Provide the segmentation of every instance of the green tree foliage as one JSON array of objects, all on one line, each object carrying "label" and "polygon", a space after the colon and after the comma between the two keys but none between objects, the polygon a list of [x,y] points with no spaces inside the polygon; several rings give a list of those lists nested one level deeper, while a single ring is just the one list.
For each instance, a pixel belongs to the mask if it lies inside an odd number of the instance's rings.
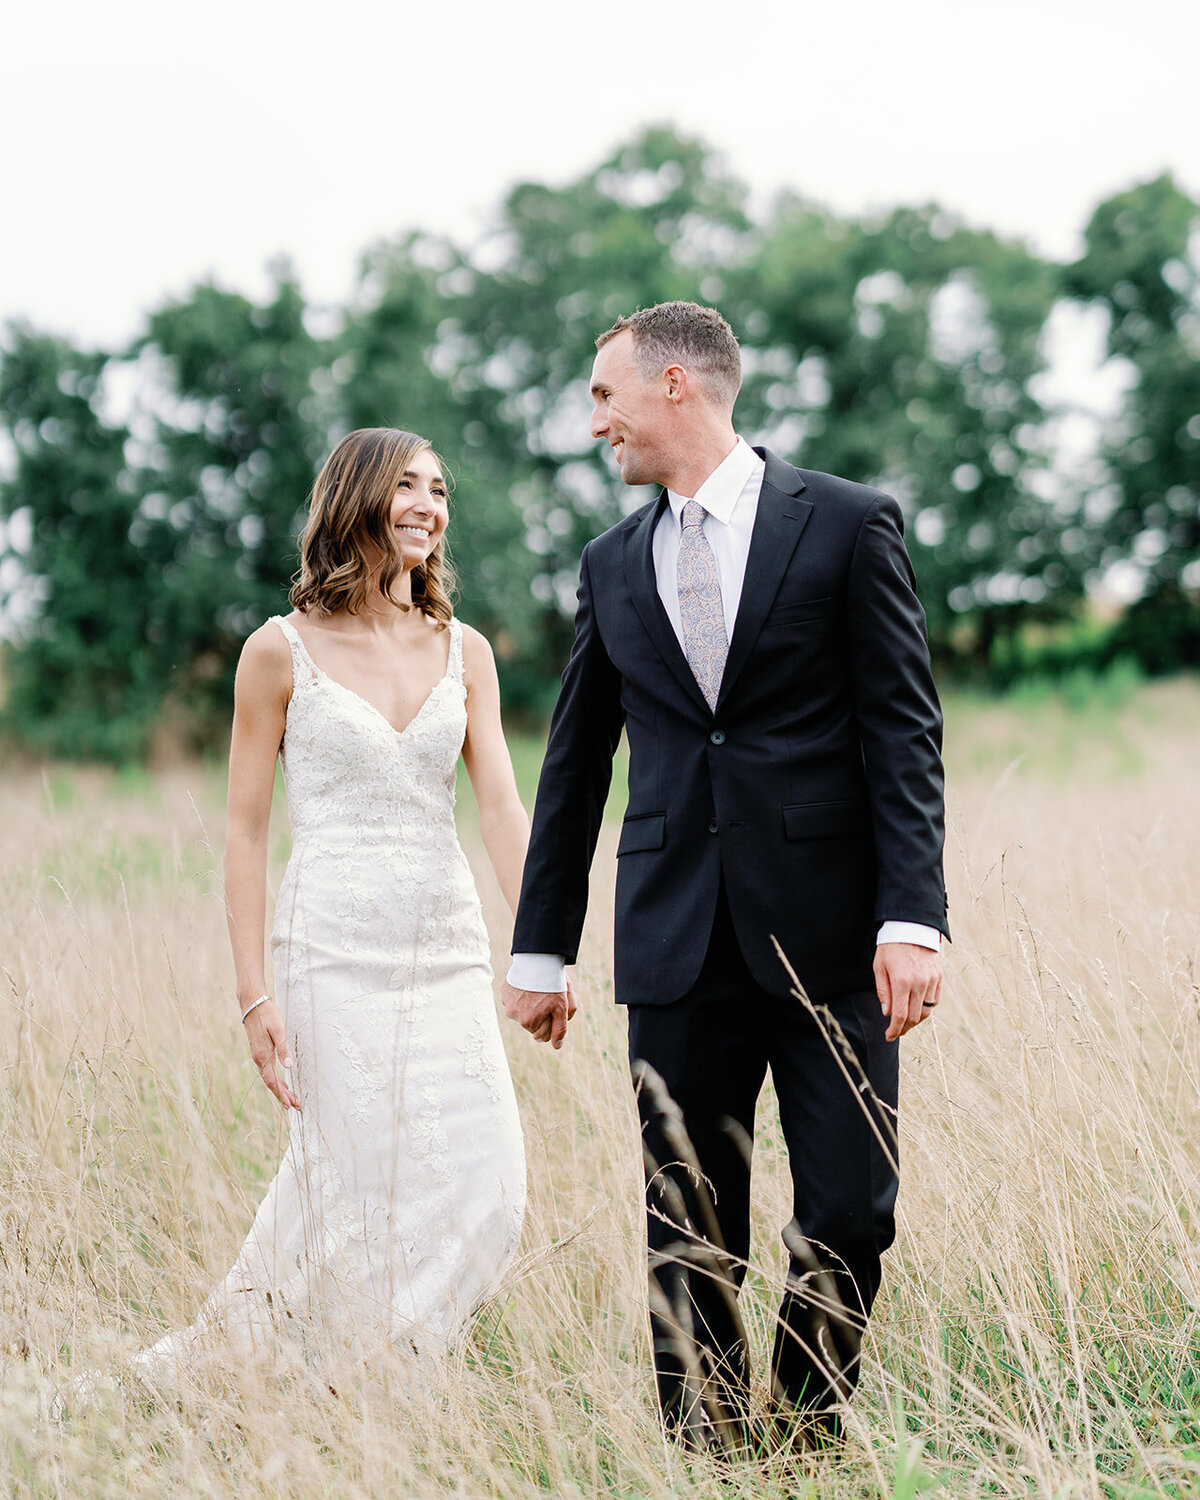
[{"label": "green tree foliage", "polygon": [[[339,435],[358,426],[405,426],[430,438],[456,479],[450,540],[461,583],[461,613],[494,641],[507,703],[539,714],[549,706],[568,647],[579,552],[586,541],[647,496],[626,490],[589,432],[588,377],[596,334],[636,307],[679,297],[719,304],[741,335],[747,374],[737,426],[796,462],[885,487],[900,497],[935,650],[946,664],[988,666],[1005,635],[1075,610],[1091,570],[1133,558],[1146,572],[1148,592],[1126,623],[1129,646],[1152,668],[1200,658],[1194,599],[1200,580],[1200,315],[1193,255],[1197,207],[1166,177],[1119,195],[1095,211],[1082,260],[1065,269],[931,205],[856,219],[788,194],[754,217],[742,185],[702,143],[660,126],[643,132],[594,169],[563,185],[524,181],[508,193],[485,240],[470,249],[417,231],[368,249],[347,307],[311,310],[285,262],[262,302],[207,283],[154,312],[136,346],[108,359],[24,328],[10,330],[0,372],[0,419],[11,440],[0,505],[11,520],[2,587],[36,603],[31,615],[10,612],[6,717],[25,739],[58,752],[117,757],[143,753],[164,718],[196,739],[224,731],[233,666],[243,636],[284,603],[314,469]],[[1053,469],[1039,389],[1048,312],[1064,294],[1109,309],[1111,352],[1133,371],[1128,403],[1104,450],[1112,482],[1094,494],[1071,494]],[[117,422],[110,387],[135,393]]]},{"label": "green tree foliage", "polygon": [[1165,175],[1106,200],[1095,211],[1086,231],[1084,255],[1065,275],[1073,294],[1099,302],[1109,314],[1109,354],[1128,362],[1134,379],[1120,418],[1104,445],[1113,488],[1106,529],[1105,563],[1132,558],[1145,574],[1145,594],[1132,614],[1122,639],[1152,666],[1200,664],[1200,386],[1200,278],[1195,251],[1200,235],[1200,206]]},{"label": "green tree foliage", "polygon": [[1070,566],[1056,547],[1065,516],[1052,502],[1041,447],[1045,415],[1030,387],[1043,365],[1041,333],[1056,290],[1054,273],[1023,246],[965,228],[938,207],[899,210],[877,221],[847,221],[796,198],[781,200],[734,285],[744,326],[753,331],[750,377],[740,410],[778,447],[802,464],[877,484],[897,495],[913,523],[909,539],[935,646],[944,657],[970,649],[986,664],[995,636],[1032,615],[1060,612],[1082,590],[1082,565]]},{"label": "green tree foliage", "polygon": [[164,651],[163,672],[171,678],[177,707],[193,727],[225,712],[240,643],[268,615],[286,609],[287,586],[296,566],[296,539],[316,467],[328,442],[328,417],[313,386],[314,372],[326,362],[326,348],[306,330],[304,298],[286,267],[279,267],[272,295],[263,305],[208,284],[153,314],[138,349],[155,383],[153,410],[141,474],[143,492],[133,536],[147,566],[162,580],[152,633]]},{"label": "green tree foliage", "polygon": [[125,461],[126,428],[104,422],[99,414],[107,355],[79,351],[63,340],[18,327],[9,329],[0,366],[0,412],[14,448],[11,473],[0,485],[0,512],[7,518],[10,553],[16,555],[19,583],[9,591],[8,605],[34,609],[18,649],[7,652],[5,719],[29,745],[57,754],[116,759],[142,755],[162,700],[148,639],[153,591],[147,584],[145,558],[129,537],[137,506],[136,480]]}]

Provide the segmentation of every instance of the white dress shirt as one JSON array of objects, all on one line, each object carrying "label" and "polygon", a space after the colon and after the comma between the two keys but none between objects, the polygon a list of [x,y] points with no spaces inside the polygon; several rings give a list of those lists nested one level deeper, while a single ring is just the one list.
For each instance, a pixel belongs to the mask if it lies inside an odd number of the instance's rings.
[{"label": "white dress shirt", "polygon": [[659,520],[651,543],[658,594],[677,637],[682,645],[683,635],[678,596],[677,570],[681,535],[681,511],[693,497],[707,512],[702,526],[716,563],[721,592],[727,639],[732,641],[765,466],[745,440],[738,438],[734,448],[691,498],[667,491],[668,505]]},{"label": "white dress shirt", "polygon": [[[693,498],[707,511],[702,528],[713,552],[719,579],[728,641],[732,641],[765,466],[753,449],[740,436],[729,454],[697,490],[695,496],[682,496],[667,490],[668,504],[656,525],[652,545],[657,592],[680,644],[683,636],[678,597],[677,564],[680,543],[682,508]],[[516,988],[540,992],[563,992],[566,988],[565,965],[561,955],[515,954],[506,978]],[[877,933],[877,943],[906,942],[937,950],[942,937],[936,929],[909,922],[885,921]]]}]

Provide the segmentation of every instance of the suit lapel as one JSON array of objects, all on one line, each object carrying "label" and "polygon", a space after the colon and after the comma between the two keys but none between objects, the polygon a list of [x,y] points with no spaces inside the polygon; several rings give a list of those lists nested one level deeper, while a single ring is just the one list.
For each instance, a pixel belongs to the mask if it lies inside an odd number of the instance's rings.
[{"label": "suit lapel", "polygon": [[762,449],[756,449],[765,460],[766,466],[748,556],[742,591],[717,705],[718,715],[748,658],[766,620],[782,580],[812,510],[812,503],[799,495],[805,486],[797,470]]},{"label": "suit lapel", "polygon": [[653,559],[652,545],[655,528],[668,503],[665,489],[655,506],[650,507],[640,521],[628,530],[625,540],[625,559],[626,579],[635,608],[654,645],[691,699],[708,715],[709,707],[698,685],[659,597]]},{"label": "suit lapel", "polygon": [[[718,713],[742,670],[765,623],[778,589],[812,510],[812,503],[800,497],[805,485],[798,471],[763,449],[755,449],[766,462],[735,625],[717,704]],[[652,545],[655,528],[668,503],[665,489],[656,502],[625,535],[625,576],[636,611],[652,642],[690,698],[707,715],[710,711],[660,599],[654,567]]]}]

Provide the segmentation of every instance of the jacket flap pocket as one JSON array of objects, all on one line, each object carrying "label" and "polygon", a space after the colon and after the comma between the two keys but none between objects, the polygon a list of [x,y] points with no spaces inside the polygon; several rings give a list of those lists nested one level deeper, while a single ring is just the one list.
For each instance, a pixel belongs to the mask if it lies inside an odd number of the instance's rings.
[{"label": "jacket flap pocket", "polygon": [[624,821],[617,852],[618,856],[630,853],[661,849],[665,842],[666,814],[644,814],[627,817]]},{"label": "jacket flap pocket", "polygon": [[832,597],[823,597],[776,604],[768,616],[766,626],[788,624],[826,618],[834,607]]},{"label": "jacket flap pocket", "polygon": [[868,825],[867,810],[863,804],[853,801],[837,801],[784,806],[782,810],[785,837],[790,840],[812,839],[850,836],[866,832]]}]

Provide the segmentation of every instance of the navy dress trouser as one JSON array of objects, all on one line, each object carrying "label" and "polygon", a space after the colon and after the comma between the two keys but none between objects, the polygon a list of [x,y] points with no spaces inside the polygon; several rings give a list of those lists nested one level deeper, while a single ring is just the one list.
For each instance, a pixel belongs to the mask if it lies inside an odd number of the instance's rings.
[{"label": "navy dress trouser", "polygon": [[852,1055],[849,1083],[822,1028],[799,999],[766,994],[752,979],[740,952],[722,888],[705,963],[693,990],[673,1004],[629,1006],[629,1055],[638,1097],[645,1155],[652,1343],[660,1404],[668,1426],[693,1431],[703,1409],[743,1416],[749,1368],[736,1301],[750,1247],[750,1160],[756,1104],[769,1067],[776,1091],[793,1184],[793,1220],[783,1231],[790,1258],[787,1288],[779,1311],[771,1367],[773,1402],[830,1431],[837,1432],[836,1405],[855,1389],[863,1330],[881,1280],[881,1256],[894,1238],[898,1044],[885,1041],[886,1023],[873,990],[839,996],[826,1003]]}]

